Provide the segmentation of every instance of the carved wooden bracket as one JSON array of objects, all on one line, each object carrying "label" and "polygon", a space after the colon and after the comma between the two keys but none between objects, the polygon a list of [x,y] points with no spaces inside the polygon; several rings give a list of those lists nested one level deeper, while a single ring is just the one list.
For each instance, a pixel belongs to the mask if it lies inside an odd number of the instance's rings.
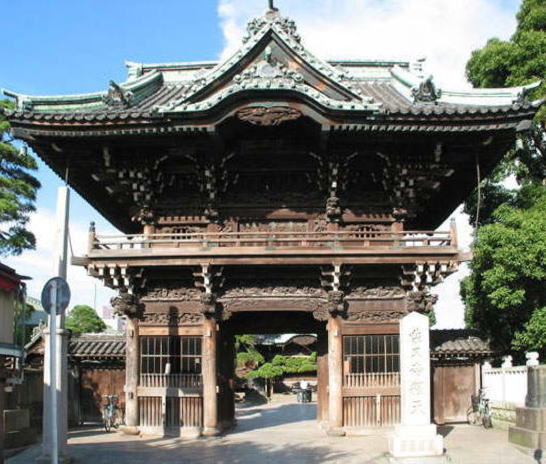
[{"label": "carved wooden bracket", "polygon": [[216,317],[214,318],[225,320],[231,317],[231,312],[219,305],[217,299],[216,291],[222,287],[225,279],[222,276],[223,268],[217,268],[213,270],[209,264],[202,264],[199,269],[194,272],[193,275],[195,279],[195,286],[203,291],[202,292],[199,299],[201,304],[201,312],[208,317]]},{"label": "carved wooden bracket", "polygon": [[407,310],[411,312],[415,311],[423,313],[427,313],[434,310],[434,304],[438,301],[438,296],[433,294],[428,293],[424,291],[416,291],[412,292],[409,292],[406,299],[407,305]]},{"label": "carved wooden bracket", "polygon": [[111,304],[114,310],[114,313],[119,316],[125,316],[131,318],[141,318],[144,312],[144,305],[140,303],[139,299],[134,295],[126,293],[120,293],[120,295],[112,298],[111,300]]},{"label": "carved wooden bracket", "polygon": [[437,262],[430,262],[420,262],[413,264],[403,265],[402,268],[401,285],[409,290],[413,292],[423,291],[427,292],[430,287],[443,281],[446,276],[457,270],[458,263],[453,261]]},{"label": "carved wooden bracket", "polygon": [[146,282],[143,268],[136,268],[111,264],[107,264],[105,265],[90,265],[87,269],[89,275],[101,279],[107,287],[120,290],[119,292],[131,294],[136,293],[145,286]]}]

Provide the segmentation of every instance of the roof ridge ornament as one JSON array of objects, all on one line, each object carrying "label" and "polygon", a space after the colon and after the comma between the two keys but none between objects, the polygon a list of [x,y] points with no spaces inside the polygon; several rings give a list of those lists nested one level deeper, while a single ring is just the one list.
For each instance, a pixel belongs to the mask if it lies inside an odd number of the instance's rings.
[{"label": "roof ridge ornament", "polygon": [[261,30],[265,25],[276,26],[279,28],[292,39],[298,43],[301,43],[301,38],[297,31],[297,27],[294,21],[289,18],[281,16],[278,9],[273,4],[273,0],[269,0],[269,5],[270,9],[266,12],[265,16],[252,19],[247,24],[247,32],[243,39],[243,43],[247,42]]},{"label": "roof ridge ornament", "polygon": [[111,79],[109,83],[109,88],[106,95],[104,95],[102,99],[105,104],[112,107],[118,107],[125,108],[130,107],[132,103],[134,98],[134,94],[129,90],[123,88],[118,84]]},{"label": "roof ridge ornament", "polygon": [[435,102],[440,98],[442,94],[442,90],[435,85],[432,75],[428,75],[416,86],[412,87],[411,92],[415,102],[427,103],[431,103]]}]

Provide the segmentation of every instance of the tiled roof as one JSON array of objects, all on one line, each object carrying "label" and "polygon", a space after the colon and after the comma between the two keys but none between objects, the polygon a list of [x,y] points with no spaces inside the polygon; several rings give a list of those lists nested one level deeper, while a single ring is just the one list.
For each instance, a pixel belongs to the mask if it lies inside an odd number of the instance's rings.
[{"label": "tiled roof", "polygon": [[[355,114],[360,118],[370,116],[429,116],[486,116],[523,113],[522,117],[532,117],[541,102],[530,103],[525,97],[538,84],[504,89],[476,89],[455,91],[437,88],[431,76],[425,76],[421,63],[419,68],[406,62],[366,61],[325,61],[316,57],[301,45],[294,22],[277,14],[255,19],[249,23],[248,34],[238,52],[223,62],[146,64],[128,63],[128,79],[119,85],[111,81],[109,90],[79,95],[53,96],[32,96],[5,91],[6,95],[17,98],[17,110],[9,114],[11,121],[79,124],[88,122],[129,121],[156,121],[173,115],[186,116],[184,124],[191,125],[192,117],[217,110],[235,94],[244,96],[249,92],[269,98],[273,94],[277,95],[272,99],[302,99],[325,112],[340,115]],[[271,43],[282,44],[291,58],[272,58]],[[296,62],[302,64],[295,70],[291,64]]]},{"label": "tiled roof", "polygon": [[448,330],[431,330],[430,335],[431,355],[434,357],[458,357],[456,356],[473,357],[491,355],[493,351],[490,346],[488,341],[483,340],[479,335],[477,331],[470,329],[452,329]]},{"label": "tiled roof", "polygon": [[105,358],[125,358],[125,346],[126,344],[124,335],[100,334],[73,334],[70,339],[68,351],[70,356],[74,358],[92,358],[96,359]]}]

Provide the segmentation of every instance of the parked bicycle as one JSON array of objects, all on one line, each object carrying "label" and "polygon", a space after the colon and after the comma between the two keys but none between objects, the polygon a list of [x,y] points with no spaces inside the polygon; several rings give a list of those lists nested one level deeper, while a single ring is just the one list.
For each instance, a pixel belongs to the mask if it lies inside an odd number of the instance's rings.
[{"label": "parked bicycle", "polygon": [[490,411],[489,400],[485,395],[485,389],[480,389],[478,395],[472,395],[471,398],[472,405],[467,414],[468,420],[469,423],[475,425],[483,425],[484,428],[492,428],[492,420]]},{"label": "parked bicycle", "polygon": [[121,412],[117,405],[118,399],[118,395],[104,395],[105,401],[103,408],[103,422],[105,431],[109,433],[112,429],[112,428],[117,429],[122,422],[122,417]]}]

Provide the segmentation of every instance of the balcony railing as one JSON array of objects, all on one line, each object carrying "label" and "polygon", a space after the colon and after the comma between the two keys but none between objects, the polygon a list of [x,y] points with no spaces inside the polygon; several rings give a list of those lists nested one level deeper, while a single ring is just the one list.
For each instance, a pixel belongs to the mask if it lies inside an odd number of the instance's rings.
[{"label": "balcony railing", "polygon": [[202,378],[201,374],[140,374],[140,387],[161,387],[184,388],[200,388],[202,385]]},{"label": "balcony railing", "polygon": [[268,250],[292,248],[397,248],[420,247],[456,247],[455,231],[363,231],[293,232],[215,232],[193,233],[165,233],[121,235],[100,235],[90,234],[89,250],[123,250],[189,248],[193,249],[259,247]]}]

